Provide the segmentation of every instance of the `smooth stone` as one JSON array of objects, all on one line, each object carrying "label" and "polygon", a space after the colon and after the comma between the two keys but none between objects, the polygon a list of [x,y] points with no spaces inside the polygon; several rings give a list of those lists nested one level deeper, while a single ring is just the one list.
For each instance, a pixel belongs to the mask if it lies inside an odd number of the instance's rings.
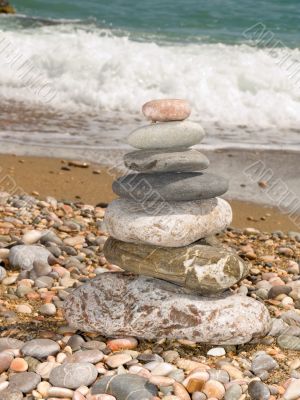
[{"label": "smooth stone", "polygon": [[6,352],[1,352],[0,355],[0,373],[1,373],[7,370],[10,366],[12,361],[13,361],[14,357],[12,353]]},{"label": "smooth stone", "polygon": [[46,232],[35,230],[31,230],[29,231],[28,231],[23,235],[22,240],[26,245],[34,244],[34,243],[38,242],[45,233]]},{"label": "smooth stone", "polygon": [[286,349],[290,350],[299,351],[300,349],[300,337],[298,337],[286,334],[281,334],[283,335],[278,336],[277,341],[278,346],[282,349]]},{"label": "smooth stone", "polygon": [[37,386],[41,381],[41,377],[37,374],[33,372],[22,372],[11,375],[9,388],[15,388],[20,391],[24,393],[28,393],[30,392],[37,387]]},{"label": "smooth stone", "polygon": [[144,173],[134,174],[129,174],[121,177],[113,182],[112,187],[115,194],[122,198],[133,200],[139,203],[152,202],[185,201],[189,201],[202,200],[214,198],[223,194],[228,190],[228,181],[222,177],[213,174],[198,172],[184,172],[180,173],[172,172],[164,172],[166,173],[142,174]]},{"label": "smooth stone", "polygon": [[50,316],[55,315],[57,310],[55,305],[52,303],[46,303],[41,306],[39,310],[39,313],[43,315]]},{"label": "smooth stone", "polygon": [[181,172],[200,171],[207,168],[209,165],[209,160],[204,154],[194,149],[166,149],[164,150],[141,150],[128,153],[124,155],[124,163],[126,167],[132,170],[140,172]]},{"label": "smooth stone", "polygon": [[69,398],[71,399],[74,393],[72,390],[66,388],[58,387],[50,387],[47,393],[47,398],[52,397],[65,398]]},{"label": "smooth stone", "polygon": [[18,245],[13,247],[10,251],[9,256],[9,261],[11,266],[15,268],[20,268],[23,270],[32,270],[34,262],[43,262],[48,263],[48,258],[52,254],[45,248],[40,246],[32,245]]},{"label": "smooth stone", "polygon": [[221,357],[225,355],[226,353],[225,349],[221,347],[218,347],[210,349],[207,353],[208,356],[219,357]]},{"label": "smooth stone", "polygon": [[0,338],[0,352],[10,349],[20,349],[25,343],[22,341],[17,339],[6,337],[8,338]]},{"label": "smooth stone", "polygon": [[57,354],[60,350],[60,346],[54,341],[50,339],[34,339],[27,342],[23,345],[21,349],[21,353],[24,355],[29,356],[36,358],[40,360],[45,358],[49,356],[49,355],[53,355]]},{"label": "smooth stone", "polygon": [[107,360],[104,362],[111,368],[117,368],[122,365],[132,360],[132,358],[129,354],[123,353],[117,353],[119,354],[115,354],[108,356]]},{"label": "smooth stone", "polygon": [[285,392],[283,396],[283,399],[286,400],[295,400],[299,398],[300,396],[300,379],[293,379],[290,383]]},{"label": "smooth stone", "polygon": [[90,332],[101,332],[102,335],[109,336],[129,335],[150,340],[164,338],[173,339],[186,339],[198,342],[213,344],[242,344],[266,335],[271,328],[271,319],[265,306],[252,298],[236,294],[232,295],[228,294],[211,299],[185,293],[184,289],[178,286],[161,280],[124,273],[118,272],[114,273],[105,273],[86,284],[74,290],[67,299],[65,303],[65,317],[71,327]]},{"label": "smooth stone", "polygon": [[124,374],[122,375],[110,376],[101,378],[92,386],[91,393],[92,395],[99,394],[109,394],[115,397],[119,400],[149,400],[153,398],[153,396],[157,396],[158,392],[156,386],[150,383],[149,383],[147,379],[138,375],[128,374]]},{"label": "smooth stone", "polygon": [[9,388],[0,392],[0,400],[23,400],[23,393],[20,391],[14,388]]},{"label": "smooth stone", "polygon": [[108,233],[115,238],[130,243],[140,243],[158,246],[175,247],[179,247],[188,245],[204,237],[210,236],[223,230],[232,222],[232,211],[229,203],[219,197],[214,199],[185,202],[171,202],[159,204],[148,205],[146,210],[143,204],[138,204],[133,201],[122,199],[117,199],[110,203],[106,210],[104,220]]},{"label": "smooth stone", "polygon": [[61,387],[71,389],[76,389],[83,385],[84,386],[90,386],[96,380],[98,373],[96,367],[90,363],[83,362],[81,363],[67,363],[57,367],[52,370],[49,377],[49,381],[52,386]]},{"label": "smooth stone", "polygon": [[270,391],[268,387],[263,383],[259,381],[251,381],[249,384],[248,389],[248,393],[251,399],[254,400],[268,400],[270,397]]},{"label": "smooth stone", "polygon": [[152,100],[145,103],[142,107],[142,111],[145,117],[149,120],[156,122],[181,121],[184,120],[190,116],[191,112],[191,107],[188,101],[180,99],[159,99],[157,100]]},{"label": "smooth stone", "polygon": [[201,142],[205,135],[205,132],[200,124],[189,121],[176,121],[174,122],[166,122],[147,125],[136,129],[127,137],[127,143],[132,146],[139,149],[153,149],[174,148],[189,147],[197,144]]},{"label": "smooth stone", "polygon": [[102,352],[96,349],[91,350],[79,351],[78,351],[71,355],[72,356],[67,357],[64,363],[78,363],[87,362],[93,364],[95,364],[99,362],[103,359],[104,355]]},{"label": "smooth stone", "polygon": [[2,282],[5,277],[6,279],[7,273],[7,272],[5,268],[1,266],[0,267],[0,282]]},{"label": "smooth stone", "polygon": [[52,370],[60,365],[60,364],[56,362],[52,362],[48,361],[49,362],[44,362],[37,365],[35,371],[37,373],[44,379],[49,379],[50,374]]},{"label": "smooth stone", "polygon": [[103,250],[105,257],[109,263],[116,265],[127,271],[140,275],[144,275],[165,280],[174,283],[202,294],[209,294],[221,292],[227,289],[235,284],[246,276],[248,272],[248,267],[240,257],[221,248],[200,245],[198,242],[182,247],[175,248],[165,247],[156,247],[148,245],[128,243],[110,237],[106,242]]},{"label": "smooth stone", "polygon": [[278,364],[270,355],[266,354],[260,354],[262,355],[257,355],[252,362],[251,369],[254,373],[255,375],[259,375],[260,373],[264,371],[269,371],[278,368]]},{"label": "smooth stone", "polygon": [[242,390],[240,385],[238,384],[232,384],[226,391],[225,393],[224,400],[239,400],[242,395]]}]

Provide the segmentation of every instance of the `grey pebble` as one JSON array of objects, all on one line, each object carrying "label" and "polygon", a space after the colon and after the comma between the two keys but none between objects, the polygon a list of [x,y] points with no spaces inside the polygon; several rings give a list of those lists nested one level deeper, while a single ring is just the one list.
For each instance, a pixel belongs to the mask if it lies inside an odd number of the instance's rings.
[{"label": "grey pebble", "polygon": [[278,364],[271,356],[266,354],[264,354],[256,356],[252,362],[251,369],[254,373],[255,375],[259,375],[262,371],[270,371],[276,368],[278,368]]},{"label": "grey pebble", "polygon": [[240,385],[238,384],[232,384],[226,391],[224,397],[225,400],[237,400],[241,397],[242,393],[242,390]]},{"label": "grey pebble", "polygon": [[115,397],[119,400],[142,400],[149,400],[158,393],[156,386],[150,384],[146,378],[136,375],[126,374],[114,376],[107,377],[103,377],[93,385],[91,392],[93,394],[110,394]]},{"label": "grey pebble", "polygon": [[62,387],[70,389],[76,389],[80,386],[90,386],[96,380],[98,373],[96,368],[93,364],[84,362],[82,363],[68,363],[61,365],[57,367],[52,370],[49,377],[49,381],[53,386]]},{"label": "grey pebble", "polygon": [[252,400],[268,400],[270,396],[270,391],[267,386],[263,383],[259,381],[251,381],[248,387],[248,392]]},{"label": "grey pebble", "polygon": [[15,388],[20,391],[24,393],[28,393],[35,389],[37,386],[41,381],[41,376],[33,372],[21,372],[15,374],[11,376],[10,381],[9,388]]},{"label": "grey pebble", "polygon": [[54,341],[50,339],[34,339],[30,341],[29,341],[23,345],[21,349],[21,353],[26,356],[31,356],[40,360],[45,358],[49,356],[49,355],[53,355],[57,354],[60,350],[60,346]]},{"label": "grey pebble", "polygon": [[281,334],[283,335],[278,336],[277,341],[278,346],[282,349],[295,350],[300,350],[300,338],[298,337],[285,334]]}]

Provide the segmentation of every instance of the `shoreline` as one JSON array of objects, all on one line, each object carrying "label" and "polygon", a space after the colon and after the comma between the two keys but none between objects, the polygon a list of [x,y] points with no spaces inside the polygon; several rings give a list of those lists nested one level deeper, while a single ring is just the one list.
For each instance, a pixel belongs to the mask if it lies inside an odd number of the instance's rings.
[{"label": "shoreline", "polygon": [[[116,198],[111,188],[112,180],[121,175],[120,171],[114,168],[92,163],[85,168],[68,164],[68,158],[35,157],[0,154],[0,191],[17,192],[24,192],[40,198],[52,196],[59,200],[65,200],[81,202],[93,205],[100,204],[105,205]],[[227,161],[224,161],[224,151],[207,154],[215,168],[209,167],[210,172],[229,175],[237,177],[230,184],[230,191],[224,196],[231,204],[234,216],[232,226],[241,229],[249,226],[266,232],[279,230],[284,231],[300,231],[300,227],[291,220],[289,216],[270,204],[254,202],[256,198],[263,197],[264,190],[255,182],[242,187],[240,185],[244,185],[240,169],[237,168],[237,162],[243,157],[233,152],[225,153]],[[117,167],[123,163],[120,151],[113,156],[118,160]],[[243,154],[245,161],[255,161],[254,153],[250,153],[247,158]],[[250,201],[247,192],[253,194]],[[111,164],[112,158],[107,158],[107,162]],[[226,170],[220,161],[222,157]],[[292,181],[296,177],[292,176]]]}]

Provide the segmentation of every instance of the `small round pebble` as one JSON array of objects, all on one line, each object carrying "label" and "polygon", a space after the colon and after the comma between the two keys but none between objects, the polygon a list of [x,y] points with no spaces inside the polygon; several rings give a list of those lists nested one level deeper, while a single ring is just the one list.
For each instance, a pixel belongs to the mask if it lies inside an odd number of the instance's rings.
[{"label": "small round pebble", "polygon": [[48,316],[52,316],[56,314],[56,307],[55,305],[51,303],[47,303],[42,305],[39,310],[40,314]]},{"label": "small round pebble", "polygon": [[18,372],[24,372],[28,370],[28,364],[25,359],[17,357],[13,360],[12,361],[10,365],[10,369],[13,371]]},{"label": "small round pebble", "polygon": [[207,355],[215,357],[220,357],[225,355],[226,353],[225,349],[222,347],[217,347],[210,349],[207,353]]}]

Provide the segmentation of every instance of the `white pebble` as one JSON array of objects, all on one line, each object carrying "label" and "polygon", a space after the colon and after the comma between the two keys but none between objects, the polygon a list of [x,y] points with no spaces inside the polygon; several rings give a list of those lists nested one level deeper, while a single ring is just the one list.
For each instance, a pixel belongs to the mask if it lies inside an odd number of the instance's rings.
[{"label": "white pebble", "polygon": [[224,348],[222,347],[217,347],[210,349],[207,353],[207,355],[216,357],[220,357],[225,355],[226,353]]}]

